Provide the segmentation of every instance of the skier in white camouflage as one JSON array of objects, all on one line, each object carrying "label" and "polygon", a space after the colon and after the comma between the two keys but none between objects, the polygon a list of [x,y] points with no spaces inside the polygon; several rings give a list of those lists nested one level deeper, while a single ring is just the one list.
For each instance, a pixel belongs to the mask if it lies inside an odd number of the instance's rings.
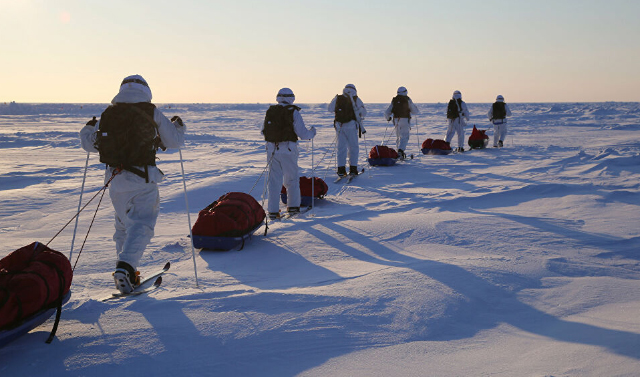
[{"label": "skier in white camouflage", "polygon": [[507,120],[506,118],[511,116],[512,114],[507,103],[504,101],[504,97],[502,95],[498,95],[495,103],[491,107],[487,115],[489,119],[494,125],[494,137],[493,148],[503,147],[503,143],[507,135]]},{"label": "skier in white camouflage", "polygon": [[396,134],[396,146],[400,160],[406,158],[405,152],[410,136],[410,131],[411,129],[410,122],[412,115],[419,115],[419,110],[408,96],[408,92],[406,88],[402,86],[397,89],[397,96],[393,98],[390,105],[385,112],[384,116],[387,121],[391,121],[393,116],[394,127]]},{"label": "skier in white camouflage", "polygon": [[262,133],[265,137],[269,168],[267,185],[268,191],[268,199],[267,208],[270,219],[276,219],[280,217],[279,205],[281,188],[283,184],[287,191],[287,213],[294,214],[300,212],[300,206],[301,198],[299,182],[298,161],[298,153],[297,139],[303,139],[307,140],[315,137],[316,131],[313,126],[307,129],[297,106],[293,105],[296,97],[290,88],[281,88],[278,93],[276,99],[278,104],[270,107],[265,116]]},{"label": "skier in white camouflage", "polygon": [[348,175],[358,175],[358,170],[357,166],[359,151],[358,138],[366,132],[362,124],[358,123],[357,119],[364,120],[367,113],[366,109],[362,101],[357,95],[355,85],[351,84],[347,84],[343,90],[343,93],[335,96],[328,107],[328,111],[335,113],[334,127],[336,131],[337,163],[338,167],[337,174],[340,176],[346,176],[346,162],[348,154],[350,167]]},{"label": "skier in white camouflage", "polygon": [[453,94],[452,98],[449,102],[447,109],[448,127],[447,133],[445,139],[446,143],[450,143],[455,133],[457,133],[458,139],[458,146],[455,151],[464,152],[464,145],[465,141],[464,128],[466,125],[465,119],[468,122],[470,114],[466,104],[462,99],[461,92],[457,90]]},{"label": "skier in white camouflage", "polygon": [[156,148],[178,148],[183,145],[185,128],[181,119],[175,115],[171,121],[151,103],[152,93],[146,80],[141,75],[133,75],[125,78],[120,85],[119,93],[113,98],[112,103],[101,115],[100,121],[92,120],[80,131],[81,147],[88,152],[100,152],[100,161],[106,163],[105,183],[109,182],[109,193],[115,212],[115,232],[112,238],[115,242],[117,257],[116,269],[113,275],[116,288],[123,293],[130,293],[140,282],[137,267],[146,248],[154,234],[154,230],[160,207],[158,184],[165,175],[155,165]]}]

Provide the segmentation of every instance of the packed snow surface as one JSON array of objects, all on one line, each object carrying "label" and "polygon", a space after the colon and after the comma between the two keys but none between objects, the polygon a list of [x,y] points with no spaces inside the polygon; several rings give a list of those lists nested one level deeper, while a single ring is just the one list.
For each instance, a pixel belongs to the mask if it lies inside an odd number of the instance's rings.
[{"label": "packed snow surface", "polygon": [[[408,152],[415,158],[391,167],[367,167],[365,158],[371,146],[384,144],[395,148],[393,129],[381,116],[387,104],[369,104],[359,165],[368,169],[348,185],[334,183],[334,129],[326,104],[301,105],[304,121],[319,130],[315,142],[301,142],[300,175],[322,177],[329,185],[328,195],[309,212],[295,219],[270,225],[267,236],[262,227],[240,251],[218,252],[196,250],[198,286],[195,279],[179,151],[160,152],[158,164],[167,177],[160,185],[162,204],[155,235],[140,265],[143,274],[172,262],[161,288],[146,296],[106,302],[98,300],[114,291],[111,273],[115,265],[112,207],[106,195],[82,248],[99,196],[81,214],[70,262],[76,265],[70,301],[65,305],[56,341],[44,344],[53,320],[0,349],[0,376],[105,376],[121,375],[151,376],[637,376],[640,370],[640,103],[558,103],[554,104],[510,104],[513,114],[504,148],[491,148],[443,156],[422,156],[418,146],[425,138],[444,138],[446,104],[418,104],[421,114],[414,122]],[[78,131],[93,116],[100,116],[105,104],[9,104],[0,105],[0,257],[34,241],[47,242],[76,214],[87,155],[79,146]],[[225,193],[235,191],[250,193],[262,204],[266,155],[259,130],[268,104],[167,104],[159,106],[167,116],[180,115],[187,126],[186,144],[182,150],[192,224],[200,210]],[[83,205],[102,188],[104,167],[93,153],[89,158]],[[469,136],[473,124],[493,132],[485,116],[491,104],[470,104]],[[49,246],[70,255],[74,221]]]}]

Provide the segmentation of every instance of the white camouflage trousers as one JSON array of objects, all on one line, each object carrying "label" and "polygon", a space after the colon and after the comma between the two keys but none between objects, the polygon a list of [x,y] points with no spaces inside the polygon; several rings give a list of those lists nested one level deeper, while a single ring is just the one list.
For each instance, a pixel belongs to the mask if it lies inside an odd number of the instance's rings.
[{"label": "white camouflage trousers", "polygon": [[[358,136],[358,129],[356,121],[352,121],[343,124],[336,122],[337,146],[337,166],[346,166],[347,154],[348,156],[350,166],[357,166],[358,164],[359,147]],[[349,169],[347,166],[347,172]]]},{"label": "white camouflage trousers", "polygon": [[[154,230],[159,213],[159,207],[160,203],[158,187],[155,182],[138,184],[133,187],[127,184],[123,185],[115,179],[109,187],[109,193],[115,212],[115,232],[112,238],[115,242],[118,261],[126,262],[136,269],[144,252],[154,234]],[[124,174],[132,174],[127,172],[122,172],[116,178],[125,178]]]},{"label": "white camouflage trousers", "polygon": [[464,128],[465,124],[462,122],[462,118],[459,117],[449,121],[447,133],[445,139],[446,142],[450,143],[453,138],[454,134],[458,134],[458,147],[464,147],[464,139],[465,137],[464,132]]},{"label": "white camouflage trousers", "polygon": [[409,118],[398,118],[397,120],[393,120],[396,122],[395,132],[396,130],[396,144],[397,150],[401,150],[406,151],[406,148],[409,141],[410,135],[410,125]]}]

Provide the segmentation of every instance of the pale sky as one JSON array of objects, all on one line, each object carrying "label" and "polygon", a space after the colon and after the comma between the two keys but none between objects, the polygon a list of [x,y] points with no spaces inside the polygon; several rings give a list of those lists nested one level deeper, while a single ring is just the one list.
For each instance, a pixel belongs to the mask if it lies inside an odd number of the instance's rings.
[{"label": "pale sky", "polygon": [[294,91],[297,103],[326,103],[348,83],[354,83],[365,102],[389,102],[399,86],[406,86],[414,102],[447,102],[454,90],[460,90],[466,102],[492,102],[499,93],[509,102],[563,102],[640,101],[640,0],[485,0],[481,1],[409,0],[297,0],[211,0],[0,0],[0,102],[49,102],[104,103],[111,101],[125,75],[140,74],[149,82],[156,103],[272,103],[279,88],[288,87]]}]

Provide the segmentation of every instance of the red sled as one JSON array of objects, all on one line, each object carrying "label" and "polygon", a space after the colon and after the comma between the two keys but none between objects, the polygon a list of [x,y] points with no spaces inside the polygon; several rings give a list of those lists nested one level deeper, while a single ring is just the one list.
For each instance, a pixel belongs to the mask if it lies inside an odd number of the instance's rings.
[{"label": "red sled", "polygon": [[199,212],[198,218],[192,229],[193,243],[195,248],[211,250],[226,251],[237,248],[242,249],[245,243],[262,224],[266,216],[264,209],[251,195],[239,192],[231,192],[224,195]]},{"label": "red sled", "polygon": [[372,166],[391,166],[395,165],[398,157],[398,153],[392,148],[386,146],[376,145],[371,149],[369,154],[368,163]]},{"label": "red sled", "polygon": [[447,155],[453,152],[449,143],[441,139],[437,139],[427,138],[422,144],[422,148],[421,150],[423,154],[428,155]]},{"label": "red sled", "polygon": [[[299,181],[301,197],[301,201],[300,205],[306,207],[311,207],[312,203],[312,179],[305,176],[301,176]],[[313,197],[316,199],[323,199],[328,191],[328,187],[324,180],[318,177],[313,177]],[[284,204],[287,204],[287,193],[286,188],[282,185],[281,194],[281,199]]]},{"label": "red sled", "polygon": [[485,134],[487,130],[478,130],[474,124],[471,135],[469,136],[468,143],[471,149],[482,149],[487,147],[489,140],[489,136]]},{"label": "red sled", "polygon": [[52,341],[59,320],[62,305],[69,300],[73,272],[68,259],[61,253],[51,249],[38,241],[14,251],[0,260],[0,348],[18,338],[46,321],[58,310],[54,327],[47,342]]}]

